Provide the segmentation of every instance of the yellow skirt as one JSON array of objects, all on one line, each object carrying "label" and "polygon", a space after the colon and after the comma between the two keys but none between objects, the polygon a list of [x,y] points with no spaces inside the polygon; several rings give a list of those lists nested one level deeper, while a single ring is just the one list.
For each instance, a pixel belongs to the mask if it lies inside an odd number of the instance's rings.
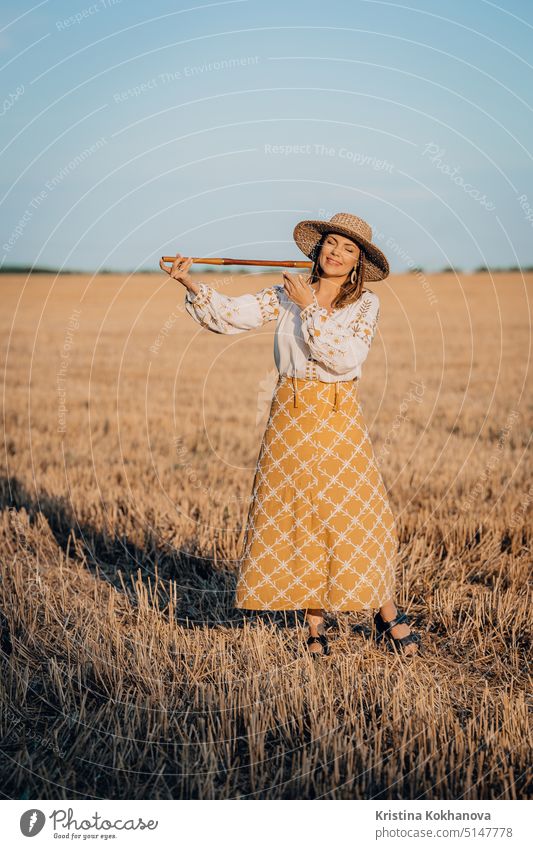
[{"label": "yellow skirt", "polygon": [[342,611],[378,608],[393,596],[398,542],[397,530],[359,402],[357,380],[332,383],[280,375],[273,395],[270,412],[257,461],[236,590],[235,608],[270,610],[317,608]]}]

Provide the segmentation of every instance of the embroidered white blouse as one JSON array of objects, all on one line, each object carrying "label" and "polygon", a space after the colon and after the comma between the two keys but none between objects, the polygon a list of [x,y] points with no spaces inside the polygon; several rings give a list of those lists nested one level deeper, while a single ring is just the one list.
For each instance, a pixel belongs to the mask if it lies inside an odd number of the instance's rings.
[{"label": "embroidered white blouse", "polygon": [[283,285],[274,285],[256,292],[233,297],[222,294],[202,282],[196,295],[187,289],[185,297],[185,310],[202,326],[216,333],[233,334],[260,327],[267,322],[277,319],[274,340],[274,359],[279,373],[292,377],[310,378],[328,382],[359,378],[376,331],[380,307],[379,297],[374,291],[364,289],[358,300],[330,313],[319,305],[314,291],[314,301],[303,309],[288,298]]}]

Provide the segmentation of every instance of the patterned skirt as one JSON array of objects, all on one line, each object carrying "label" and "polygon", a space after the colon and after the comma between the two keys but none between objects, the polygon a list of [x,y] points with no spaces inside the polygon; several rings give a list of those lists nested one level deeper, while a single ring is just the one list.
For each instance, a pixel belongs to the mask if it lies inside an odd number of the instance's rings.
[{"label": "patterned skirt", "polygon": [[329,383],[318,380],[280,375],[273,396],[269,415],[257,462],[245,532],[236,591],[235,608],[270,610],[317,608],[342,611],[378,608],[393,596],[399,537],[358,399],[358,380]]}]

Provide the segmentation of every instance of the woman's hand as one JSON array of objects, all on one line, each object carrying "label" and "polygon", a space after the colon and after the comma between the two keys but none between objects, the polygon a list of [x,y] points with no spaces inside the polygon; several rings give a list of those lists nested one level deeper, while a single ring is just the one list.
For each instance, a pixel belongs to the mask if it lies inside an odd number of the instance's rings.
[{"label": "woman's hand", "polygon": [[183,284],[187,289],[195,294],[199,292],[200,288],[198,284],[193,281],[187,272],[193,261],[192,257],[186,258],[182,257],[178,252],[176,258],[173,262],[171,267],[167,267],[163,261],[163,259],[160,259],[160,267],[169,274],[171,278]]},{"label": "woman's hand", "polygon": [[304,275],[300,274],[295,275],[291,275],[286,272],[282,272],[285,279],[284,288],[288,298],[296,304],[302,309],[314,302],[314,293],[308,282],[309,276],[304,279]]}]

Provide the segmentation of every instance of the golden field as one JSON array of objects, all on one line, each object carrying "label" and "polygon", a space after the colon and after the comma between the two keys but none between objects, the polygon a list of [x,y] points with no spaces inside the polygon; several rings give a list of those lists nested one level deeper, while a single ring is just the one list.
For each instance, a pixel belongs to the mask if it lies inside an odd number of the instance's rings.
[{"label": "golden field", "polygon": [[[371,642],[371,612],[330,614],[328,622],[332,656],[314,661],[306,654],[302,612],[248,613],[231,607],[238,558],[254,470],[275,377],[272,350],[273,323],[247,333],[223,336],[201,328],[183,309],[185,290],[163,275],[1,276],[3,374],[1,668],[3,794],[13,798],[511,799],[531,796],[529,694],[533,485],[531,471],[531,275],[507,274],[396,276],[370,286],[382,299],[378,332],[363,370],[359,396],[400,531],[398,602],[412,614],[425,652],[411,662]],[[212,275],[202,278],[226,294],[236,295],[281,281],[281,275]]]}]

